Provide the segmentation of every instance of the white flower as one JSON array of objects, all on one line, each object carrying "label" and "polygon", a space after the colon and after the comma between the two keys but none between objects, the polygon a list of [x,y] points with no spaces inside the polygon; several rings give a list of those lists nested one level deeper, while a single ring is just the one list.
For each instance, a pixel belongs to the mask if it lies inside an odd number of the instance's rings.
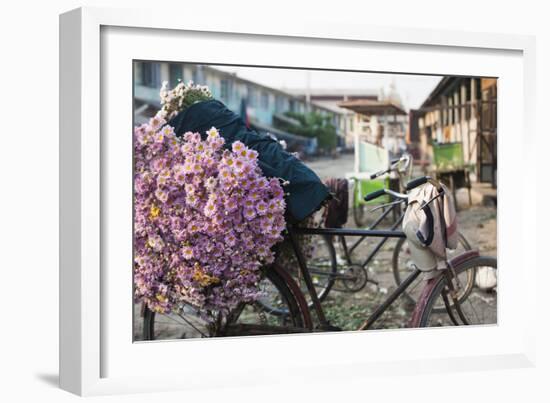
[{"label": "white flower", "polygon": [[207,131],[206,134],[211,138],[215,138],[219,136],[219,134],[218,130],[214,127],[213,127]]},{"label": "white flower", "polygon": [[208,190],[214,190],[217,184],[217,180],[213,177],[209,177],[206,181],[205,186]]},{"label": "white flower", "polygon": [[170,90],[167,82],[163,82],[160,92],[161,108],[163,115],[167,118],[171,118],[177,114],[186,104],[187,95],[192,93],[200,95],[207,99],[212,98],[212,95],[207,86],[202,86],[196,85],[190,80],[187,85],[180,81],[175,87]]}]

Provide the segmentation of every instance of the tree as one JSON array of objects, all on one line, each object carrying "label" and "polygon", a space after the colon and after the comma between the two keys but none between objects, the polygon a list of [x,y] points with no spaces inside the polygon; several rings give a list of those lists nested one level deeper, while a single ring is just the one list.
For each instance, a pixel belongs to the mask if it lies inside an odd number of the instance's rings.
[{"label": "tree", "polygon": [[332,124],[329,116],[325,116],[317,112],[297,113],[299,112],[285,112],[284,115],[292,119],[294,121],[278,121],[276,128],[301,136],[312,138],[317,138],[319,148],[328,152],[332,151],[337,146],[337,139],[336,128]]}]

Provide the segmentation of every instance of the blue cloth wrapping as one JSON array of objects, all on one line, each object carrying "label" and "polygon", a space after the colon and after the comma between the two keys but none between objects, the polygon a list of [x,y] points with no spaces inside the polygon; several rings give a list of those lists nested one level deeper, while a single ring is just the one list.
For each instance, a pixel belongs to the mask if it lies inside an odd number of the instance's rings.
[{"label": "blue cloth wrapping", "polygon": [[206,138],[206,131],[212,127],[216,127],[225,140],[225,147],[229,149],[234,141],[242,141],[248,148],[256,150],[259,154],[258,159],[259,166],[266,177],[274,177],[281,178],[290,182],[284,189],[286,194],[287,212],[291,218],[297,221],[301,221],[319,208],[322,202],[330,197],[329,191],[316,174],[302,162],[284,149],[277,141],[268,136],[260,134],[247,127],[241,117],[230,110],[221,102],[217,100],[210,100],[193,104],[170,120],[168,124],[174,128],[176,135],[180,136],[189,131],[201,133],[201,137]]}]

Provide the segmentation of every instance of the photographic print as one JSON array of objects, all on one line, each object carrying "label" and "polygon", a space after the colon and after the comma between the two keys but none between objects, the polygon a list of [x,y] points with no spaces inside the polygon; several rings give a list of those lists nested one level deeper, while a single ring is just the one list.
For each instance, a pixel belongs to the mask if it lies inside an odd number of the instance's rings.
[{"label": "photographic print", "polygon": [[133,64],[133,238],[134,341],[164,340],[452,326],[493,325],[497,323],[497,78],[215,65],[135,59]]}]

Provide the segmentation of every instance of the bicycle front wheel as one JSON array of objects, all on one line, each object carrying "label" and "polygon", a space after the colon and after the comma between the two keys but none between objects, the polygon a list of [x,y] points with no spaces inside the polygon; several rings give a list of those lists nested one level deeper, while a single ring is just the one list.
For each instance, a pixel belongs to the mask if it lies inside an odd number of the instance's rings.
[{"label": "bicycle front wheel", "polygon": [[[449,289],[448,278],[445,276],[441,276],[433,287],[429,295],[425,306],[420,317],[419,326],[424,327],[467,325],[497,324],[497,292],[496,287],[489,290],[474,286],[466,298],[458,301],[458,304],[454,304],[450,296],[446,297],[448,302],[446,305],[444,296]],[[484,256],[478,256],[465,261],[455,268],[456,276],[452,277],[454,288],[460,287],[460,282],[455,283],[456,279],[465,273],[470,272],[474,273],[479,272],[492,272],[496,280],[497,268],[497,262],[496,258]],[[434,308],[441,305],[445,306],[444,312],[440,312]]]},{"label": "bicycle front wheel", "polygon": [[[408,242],[405,237],[398,240],[393,252],[392,265],[393,275],[396,285],[400,285],[414,269],[413,262]],[[467,271],[461,274],[460,282],[464,285],[459,296],[459,302],[466,299],[474,286],[475,275],[475,271]],[[415,305],[422,290],[421,285],[422,280],[419,277],[402,295],[410,304]],[[448,259],[452,259],[453,257],[463,253],[468,250],[471,250],[471,246],[463,234],[458,233],[458,247],[448,253]],[[445,307],[442,303],[434,307],[435,311],[439,313],[445,312]]]}]

